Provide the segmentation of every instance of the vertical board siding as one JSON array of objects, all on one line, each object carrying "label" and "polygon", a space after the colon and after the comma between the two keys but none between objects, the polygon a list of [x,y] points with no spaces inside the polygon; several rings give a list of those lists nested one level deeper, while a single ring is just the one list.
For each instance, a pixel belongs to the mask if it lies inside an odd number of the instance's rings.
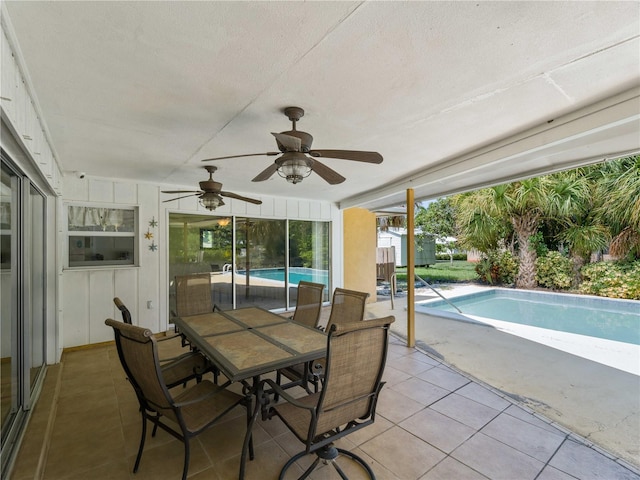
[{"label": "vertical board siding", "polygon": [[[327,202],[316,202],[270,197],[262,198],[264,204],[256,205],[232,199],[225,199],[225,205],[212,213],[200,206],[195,196],[172,202],[164,203],[170,196],[160,192],[165,189],[173,189],[178,187],[132,182],[116,179],[90,178],[78,179],[75,172],[64,175],[64,193],[61,211],[64,217],[65,202],[94,202],[106,206],[112,203],[116,209],[123,205],[138,206],[138,267],[107,267],[63,270],[61,275],[62,303],[60,314],[62,325],[62,348],[113,340],[113,333],[103,325],[107,317],[121,319],[120,313],[113,304],[113,297],[118,295],[131,311],[134,323],[157,332],[169,329],[167,276],[168,248],[167,239],[169,211],[191,212],[195,214],[230,215],[269,218],[332,221],[340,222],[341,213],[337,207]],[[64,260],[67,231],[66,225],[60,224],[58,238],[60,254]],[[156,251],[149,250],[151,241],[143,237],[148,230],[153,234],[153,240],[158,247]],[[334,260],[334,271],[341,269],[341,263]],[[154,218],[159,224],[153,228],[148,224]],[[343,251],[340,244],[333,247],[338,252]],[[334,233],[333,242],[341,237]],[[147,308],[147,301],[151,301],[151,308]]]}]

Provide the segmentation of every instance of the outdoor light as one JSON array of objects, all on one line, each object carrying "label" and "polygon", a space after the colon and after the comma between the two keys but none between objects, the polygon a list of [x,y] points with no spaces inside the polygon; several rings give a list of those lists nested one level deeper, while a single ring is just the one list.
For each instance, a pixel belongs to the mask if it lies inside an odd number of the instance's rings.
[{"label": "outdoor light", "polygon": [[222,227],[225,227],[230,224],[231,220],[230,218],[220,218],[217,222],[218,225]]},{"label": "outdoor light", "polygon": [[309,165],[309,158],[304,153],[298,152],[286,152],[279,160],[279,166],[277,170],[279,176],[286,179],[289,182],[295,184],[300,183],[305,177],[309,176],[312,170]]},{"label": "outdoor light", "polygon": [[205,192],[200,198],[200,204],[204,207],[209,210],[215,210],[219,206],[225,205],[220,196],[215,193],[211,192]]}]

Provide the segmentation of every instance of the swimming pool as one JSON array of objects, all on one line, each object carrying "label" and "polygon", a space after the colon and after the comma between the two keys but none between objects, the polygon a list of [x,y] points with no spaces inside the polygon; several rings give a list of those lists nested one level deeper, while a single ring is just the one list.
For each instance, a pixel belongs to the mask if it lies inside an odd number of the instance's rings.
[{"label": "swimming pool", "polygon": [[[292,285],[296,285],[301,281],[306,281],[318,283],[322,283],[328,286],[328,271],[302,267],[291,267],[289,270],[289,283]],[[285,268],[266,268],[264,269],[260,269],[250,270],[250,277],[254,277],[271,280],[283,282],[285,281]],[[240,270],[236,273],[245,274],[245,270]]]},{"label": "swimming pool", "polygon": [[633,373],[640,376],[640,302],[589,296],[494,288],[449,298],[463,313],[459,313],[443,300],[434,300],[416,303],[416,312],[447,318],[485,323],[503,331],[541,343]]}]

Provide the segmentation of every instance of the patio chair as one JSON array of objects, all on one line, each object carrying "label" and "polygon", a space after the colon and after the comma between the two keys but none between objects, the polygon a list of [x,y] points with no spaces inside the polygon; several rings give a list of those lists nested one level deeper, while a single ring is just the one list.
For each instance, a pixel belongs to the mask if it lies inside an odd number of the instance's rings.
[{"label": "patio chair", "polygon": [[[113,328],[119,357],[123,368],[138,397],[141,406],[142,428],[141,438],[133,472],[136,473],[139,467],[145,443],[147,420],[154,425],[152,436],[159,427],[184,443],[184,459],[182,479],[186,480],[190,458],[190,440],[207,429],[213,426],[238,405],[243,405],[247,411],[247,426],[250,420],[251,402],[250,397],[234,393],[226,388],[230,382],[219,386],[208,380],[204,380],[180,392],[174,396],[165,381],[165,368],[161,367],[158,359],[157,342],[150,330],[110,319],[106,319],[105,324]],[[254,459],[252,439],[249,443],[250,458]]]},{"label": "patio chair", "polygon": [[[366,301],[370,293],[340,288],[335,288],[333,295],[330,314],[325,330],[329,331],[332,325],[342,324],[363,321],[366,307]],[[323,381],[324,372],[326,358],[321,358],[310,363],[310,375],[315,379],[310,382],[317,385]]]},{"label": "patio chair", "polygon": [[325,285],[323,284],[304,281],[299,281],[297,289],[296,307],[292,319],[293,321],[310,327],[317,328],[321,312],[323,300],[323,296]]},{"label": "patio chair", "polygon": [[[294,314],[291,318],[294,322],[314,328],[318,329],[323,300],[324,284],[310,282],[304,281],[300,281],[297,288],[297,293],[296,306]],[[278,370],[276,377],[276,382],[284,389],[296,386],[301,386],[309,393],[311,393],[308,384],[310,381],[314,386],[314,391],[318,391],[318,385],[317,378],[311,374],[309,362]],[[282,377],[288,378],[289,382],[282,385]]]},{"label": "patio chair", "polygon": [[378,397],[383,385],[382,378],[388,346],[388,332],[390,324],[395,320],[393,316],[361,322],[331,325],[327,342],[327,359],[323,391],[298,398],[293,398],[275,382],[269,379],[262,380],[261,387],[266,393],[271,390],[287,401],[270,407],[265,413],[266,418],[278,416],[299,440],[305,445],[305,449],[291,458],[282,468],[279,478],[283,479],[287,470],[300,459],[309,454],[315,454],[316,458],[300,478],[307,478],[320,462],[332,464],[343,479],[347,478],[337,461],[342,456],[350,458],[361,466],[372,480],[376,477],[364,459],[353,453],[333,445],[335,441],[373,423]]},{"label": "patio chair", "polygon": [[201,273],[175,276],[176,300],[176,315],[180,317],[207,313],[220,309],[212,300],[212,288],[211,275],[208,271],[207,273]]},{"label": "patio chair", "polygon": [[349,323],[363,320],[365,311],[366,301],[370,293],[339,288],[335,288],[333,295],[329,319],[326,326],[327,332],[333,324],[342,323]]},{"label": "patio chair", "polygon": [[[202,381],[202,376],[209,371],[214,370],[210,362],[198,352],[192,351],[189,347],[185,347],[179,335],[176,336],[155,338],[157,346],[159,360],[164,380],[169,389],[182,383],[185,388],[188,381],[194,379],[198,382]],[[132,317],[129,310],[119,298],[115,297],[113,301],[121,312],[125,324],[132,325]]]},{"label": "patio chair", "polygon": [[[177,334],[161,337],[155,336],[158,343],[158,351],[161,364],[166,362],[175,360],[185,354],[191,353],[191,350],[186,345],[182,336]],[[113,301],[121,313],[123,322],[130,325],[132,324],[132,317],[129,310],[119,297],[114,297]]]}]

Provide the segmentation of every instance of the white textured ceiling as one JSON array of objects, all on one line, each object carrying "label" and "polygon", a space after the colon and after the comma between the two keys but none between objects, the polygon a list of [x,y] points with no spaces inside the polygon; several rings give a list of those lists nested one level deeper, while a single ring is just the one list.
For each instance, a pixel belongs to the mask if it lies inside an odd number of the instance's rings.
[{"label": "white textured ceiling", "polygon": [[328,158],[322,161],[348,179],[333,187],[314,175],[295,186],[276,176],[256,184],[250,180],[272,162],[274,157],[249,157],[218,161],[215,179],[223,183],[224,190],[250,196],[270,195],[329,200],[348,206],[383,207],[403,203],[405,188],[412,187],[418,200],[535,173],[550,171],[640,149],[640,4],[636,2],[173,2],[33,2],[4,0],[4,21],[18,46],[63,170],[191,188],[207,177],[202,158],[277,150],[272,133],[291,129],[282,109],[293,104],[307,111],[297,127],[314,135],[314,148],[380,151],[385,160],[380,166]]}]

